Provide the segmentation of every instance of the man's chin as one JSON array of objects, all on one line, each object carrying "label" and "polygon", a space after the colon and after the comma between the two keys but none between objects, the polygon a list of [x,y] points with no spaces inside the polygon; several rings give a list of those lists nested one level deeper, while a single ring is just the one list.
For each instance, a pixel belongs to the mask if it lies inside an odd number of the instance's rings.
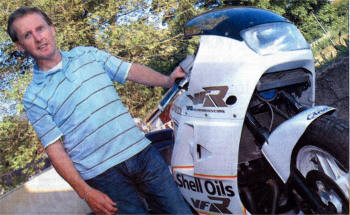
[{"label": "man's chin", "polygon": [[48,53],[42,52],[36,53],[31,55],[34,59],[38,61],[39,59],[39,61],[46,60],[50,60],[54,58],[56,52],[54,51],[50,51],[52,52],[46,52]]}]

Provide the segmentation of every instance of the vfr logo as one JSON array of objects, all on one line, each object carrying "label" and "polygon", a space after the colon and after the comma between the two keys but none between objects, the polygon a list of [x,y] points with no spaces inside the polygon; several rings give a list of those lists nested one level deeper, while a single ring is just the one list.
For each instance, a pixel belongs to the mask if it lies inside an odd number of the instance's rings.
[{"label": "vfr logo", "polygon": [[211,212],[226,214],[232,214],[232,213],[228,208],[230,204],[230,199],[228,198],[224,198],[208,196],[209,199],[216,202],[203,201],[201,200],[195,200],[192,198],[191,198],[194,208],[202,210],[208,210]]},{"label": "vfr logo", "polygon": [[204,91],[202,91],[193,95],[187,95],[192,101],[194,105],[201,104],[203,104],[203,107],[227,107],[227,106],[223,99],[228,91],[228,87],[226,86],[215,86],[213,87],[203,87]]}]

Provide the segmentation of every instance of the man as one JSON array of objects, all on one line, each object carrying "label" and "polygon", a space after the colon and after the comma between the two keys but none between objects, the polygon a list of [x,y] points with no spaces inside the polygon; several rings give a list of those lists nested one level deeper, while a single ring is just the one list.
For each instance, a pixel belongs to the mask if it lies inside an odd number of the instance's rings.
[{"label": "man", "polygon": [[55,40],[55,29],[49,17],[43,12],[36,8],[21,8],[12,13],[9,18],[7,31],[19,50],[33,57],[35,61],[33,80],[27,88],[23,101],[29,120],[33,125],[53,165],[57,171],[74,189],[80,197],[86,201],[93,211],[97,214],[132,213],[142,214],[147,213],[142,200],[138,194],[142,194],[147,201],[149,206],[163,213],[191,213],[180,194],[170,174],[166,164],[155,149],[138,129],[127,110],[122,104],[118,95],[113,86],[112,80],[123,83],[127,80],[154,86],[172,87],[175,79],[184,75],[180,67],[176,68],[170,76],[165,76],[147,67],[138,64],[125,62],[106,53],[91,47],[77,47],[68,52],[58,50]]}]

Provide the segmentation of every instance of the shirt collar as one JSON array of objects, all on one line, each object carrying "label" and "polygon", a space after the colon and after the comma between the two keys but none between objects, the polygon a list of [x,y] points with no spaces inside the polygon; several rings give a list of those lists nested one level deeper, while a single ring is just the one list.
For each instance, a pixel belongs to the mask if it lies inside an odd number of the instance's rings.
[{"label": "shirt collar", "polygon": [[33,80],[36,84],[40,84],[46,81],[51,76],[58,72],[63,72],[67,79],[72,82],[73,81],[75,80],[75,75],[69,72],[68,73],[67,67],[68,67],[72,57],[69,52],[61,51],[60,52],[60,53],[62,57],[62,68],[60,69],[49,71],[40,71],[37,63],[34,64],[33,73],[34,73]]}]

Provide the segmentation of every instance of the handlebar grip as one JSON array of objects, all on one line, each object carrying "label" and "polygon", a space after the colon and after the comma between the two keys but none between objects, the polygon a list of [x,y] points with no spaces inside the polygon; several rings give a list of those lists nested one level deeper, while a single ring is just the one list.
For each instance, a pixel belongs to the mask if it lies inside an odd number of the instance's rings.
[{"label": "handlebar grip", "polygon": [[176,78],[175,80],[175,84],[178,85],[180,85],[181,81],[185,78]]}]

